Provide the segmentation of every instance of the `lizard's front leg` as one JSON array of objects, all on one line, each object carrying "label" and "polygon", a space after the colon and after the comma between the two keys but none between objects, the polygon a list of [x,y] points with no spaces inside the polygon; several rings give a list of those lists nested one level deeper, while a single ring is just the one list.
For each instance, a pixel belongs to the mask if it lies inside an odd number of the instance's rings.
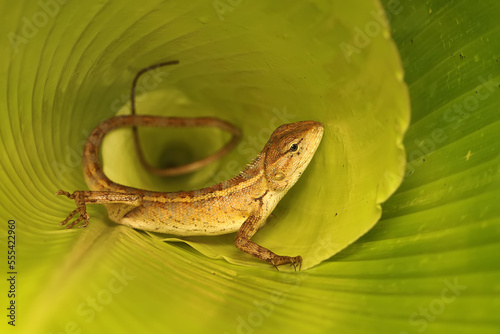
[{"label": "lizard's front leg", "polygon": [[288,256],[280,256],[267,249],[249,240],[255,234],[262,219],[259,215],[251,215],[242,225],[238,231],[235,240],[235,246],[242,251],[271,264],[278,270],[278,266],[281,265],[290,263],[296,271],[297,265],[301,269],[302,260],[301,256],[292,257]]},{"label": "lizard's front leg", "polygon": [[55,195],[63,195],[75,201],[77,208],[70,213],[65,220],[63,220],[59,225],[65,225],[78,213],[81,215],[77,218],[66,227],[68,229],[72,228],[79,223],[83,221],[83,223],[80,227],[82,228],[88,225],[90,217],[86,210],[86,204],[124,204],[123,210],[120,210],[120,216],[124,215],[134,208],[143,204],[143,195],[139,194],[131,194],[108,191],[76,191],[71,194],[65,191],[59,190]]}]

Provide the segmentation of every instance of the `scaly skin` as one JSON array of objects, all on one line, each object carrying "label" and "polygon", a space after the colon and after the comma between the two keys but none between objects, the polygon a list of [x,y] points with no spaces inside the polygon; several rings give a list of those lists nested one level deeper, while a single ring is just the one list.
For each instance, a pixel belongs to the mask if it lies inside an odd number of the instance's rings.
[{"label": "scaly skin", "polygon": [[[139,229],[182,236],[203,235],[217,235],[237,232],[234,245],[239,249],[276,267],[285,264],[291,264],[294,268],[301,267],[302,257],[280,256],[249,240],[265,222],[279,201],[297,181],[311,160],[321,140],[323,133],[323,124],[312,121],[305,121],[282,125],[275,130],[261,152],[247,168],[231,179],[209,187],[193,191],[165,192],[148,191],[126,186],[113,182],[104,174],[99,157],[99,148],[105,135],[114,129],[125,127],[150,126],[161,127],[216,126],[231,133],[234,137],[221,151],[214,153],[217,157],[227,152],[237,141],[240,135],[239,130],[229,123],[215,118],[182,118],[151,116],[137,116],[133,108],[133,115],[114,117],[104,121],[93,130],[86,143],[83,156],[83,169],[85,178],[90,191],[76,191],[72,194],[61,190],[56,193],[74,200],[77,207],[61,224],[71,228],[82,222],[80,228],[88,225],[90,217],[86,211],[86,204],[103,204],[107,209],[109,218],[117,223]],[[189,171],[195,170],[214,160],[211,156],[197,162],[184,166]],[[175,172],[162,174],[179,174],[187,172],[182,167],[175,167]],[[138,73],[134,81],[133,92],[139,75],[154,67],[150,67]],[[156,67],[174,64],[170,62],[156,65]],[[69,223],[78,212],[79,217]],[[142,163],[147,165],[146,159],[141,158]]]}]

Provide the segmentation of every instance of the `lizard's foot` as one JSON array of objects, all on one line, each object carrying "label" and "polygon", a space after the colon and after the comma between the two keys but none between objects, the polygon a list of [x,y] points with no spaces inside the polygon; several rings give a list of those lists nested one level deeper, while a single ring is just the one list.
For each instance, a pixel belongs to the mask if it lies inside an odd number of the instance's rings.
[{"label": "lizard's foot", "polygon": [[84,191],[76,191],[72,194],[65,191],[59,190],[55,195],[63,195],[69,198],[74,200],[77,208],[70,213],[65,220],[63,220],[59,225],[65,225],[78,213],[81,215],[68,225],[66,226],[67,230],[72,228],[79,223],[83,221],[83,224],[78,228],[82,228],[87,226],[89,222],[90,217],[86,211],[86,207],[84,199]]},{"label": "lizard's foot", "polygon": [[302,261],[302,257],[300,256],[293,257],[285,256],[277,256],[272,258],[269,262],[279,271],[278,266],[290,263],[291,266],[293,266],[295,271],[297,270],[297,265],[299,268],[299,272],[301,269]]}]

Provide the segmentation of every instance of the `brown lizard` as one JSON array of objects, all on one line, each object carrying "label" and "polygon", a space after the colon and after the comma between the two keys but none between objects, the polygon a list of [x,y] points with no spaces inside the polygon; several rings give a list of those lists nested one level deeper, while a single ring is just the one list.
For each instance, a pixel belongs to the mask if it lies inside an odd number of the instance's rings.
[{"label": "brown lizard", "polygon": [[[250,240],[259,228],[263,226],[278,202],[297,181],[311,160],[322,138],[323,132],[323,124],[313,121],[305,121],[282,125],[275,130],[259,155],[241,172],[231,179],[209,187],[192,191],[166,192],[148,191],[126,186],[113,182],[104,174],[99,157],[99,148],[105,134],[118,128],[143,126],[160,127],[215,126],[232,133],[233,138],[224,148],[204,159],[166,172],[152,167],[147,168],[158,174],[173,175],[193,171],[211,162],[228,151],[234,146],[240,135],[239,130],[229,123],[216,118],[184,118],[135,115],[135,88],[139,76],[154,68],[179,63],[172,61],[155,65],[141,70],[133,80],[131,99],[132,115],[113,117],[102,122],[91,132],[84,148],[83,157],[83,172],[90,191],[76,191],[71,194],[60,189],[55,195],[63,195],[75,201],[76,207],[60,225],[66,225],[77,213],[81,215],[65,227],[71,228],[82,222],[81,228],[88,225],[90,217],[86,210],[86,204],[101,204],[106,207],[110,219],[114,222],[138,229],[182,236],[207,235],[217,235],[237,232],[234,245],[239,249],[276,267],[288,263],[296,269],[302,265],[302,256],[280,256]],[[148,166],[138,143],[137,131],[133,130],[142,163]]]}]

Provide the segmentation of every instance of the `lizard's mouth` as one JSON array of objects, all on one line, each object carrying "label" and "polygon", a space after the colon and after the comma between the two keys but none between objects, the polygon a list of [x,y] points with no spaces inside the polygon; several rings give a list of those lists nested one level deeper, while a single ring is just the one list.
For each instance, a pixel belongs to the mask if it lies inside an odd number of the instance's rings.
[{"label": "lizard's mouth", "polygon": [[307,140],[310,144],[308,145],[306,150],[304,150],[304,157],[300,166],[302,168],[306,168],[312,159],[322,139],[324,132],[324,127],[322,123],[312,121],[308,121],[314,124],[309,132],[306,136]]},{"label": "lizard's mouth", "polygon": [[294,184],[300,177],[307,167],[311,161],[322,139],[324,132],[324,127],[322,123],[311,121],[307,121],[313,123],[313,126],[306,136],[305,135],[305,140],[308,144],[306,148],[302,152],[302,158],[298,164],[297,164],[293,174],[296,176],[295,181],[291,183]]}]

